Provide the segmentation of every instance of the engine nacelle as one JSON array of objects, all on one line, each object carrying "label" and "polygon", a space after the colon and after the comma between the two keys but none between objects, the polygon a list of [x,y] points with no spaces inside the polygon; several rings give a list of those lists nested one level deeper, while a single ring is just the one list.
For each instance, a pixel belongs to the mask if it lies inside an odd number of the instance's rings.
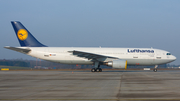
[{"label": "engine nacelle", "polygon": [[106,66],[111,66],[113,68],[125,68],[126,70],[127,66],[127,60],[112,60],[114,61],[110,61],[104,64],[108,65]]}]

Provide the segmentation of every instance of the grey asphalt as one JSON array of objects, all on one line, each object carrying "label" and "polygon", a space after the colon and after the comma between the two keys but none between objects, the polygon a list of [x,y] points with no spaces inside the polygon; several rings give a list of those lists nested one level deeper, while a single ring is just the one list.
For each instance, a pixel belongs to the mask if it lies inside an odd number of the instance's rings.
[{"label": "grey asphalt", "polygon": [[175,100],[180,101],[180,70],[175,70],[173,71],[160,71],[156,72],[148,71],[106,71],[99,73],[84,72],[78,71],[74,72],[70,71],[0,71],[0,100],[3,101],[32,101],[92,101],[102,101],[106,100],[115,101],[130,101],[134,100],[139,101],[162,101],[166,100],[170,101]]}]

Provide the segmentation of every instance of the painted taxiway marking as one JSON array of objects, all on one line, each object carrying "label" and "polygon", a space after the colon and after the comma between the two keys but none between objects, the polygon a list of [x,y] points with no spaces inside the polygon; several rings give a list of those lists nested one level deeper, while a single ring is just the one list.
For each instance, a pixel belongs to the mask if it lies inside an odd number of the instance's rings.
[{"label": "painted taxiway marking", "polygon": [[117,100],[115,101],[121,100],[132,101],[133,100],[140,101],[144,101],[148,100],[155,101],[153,100],[158,101],[179,101],[180,99],[0,99],[1,100],[34,100],[32,101],[37,100],[46,100],[44,101],[53,100],[59,100],[57,101],[64,100],[78,100],[76,101],[81,100]]}]

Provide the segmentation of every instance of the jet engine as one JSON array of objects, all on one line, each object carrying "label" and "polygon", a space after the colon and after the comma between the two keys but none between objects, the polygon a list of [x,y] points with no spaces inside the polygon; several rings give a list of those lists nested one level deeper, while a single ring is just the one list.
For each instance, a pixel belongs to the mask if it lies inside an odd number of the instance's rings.
[{"label": "jet engine", "polygon": [[125,68],[126,70],[127,66],[127,60],[123,60],[117,59],[119,60],[113,60],[105,63],[105,65],[110,66],[113,68]]}]

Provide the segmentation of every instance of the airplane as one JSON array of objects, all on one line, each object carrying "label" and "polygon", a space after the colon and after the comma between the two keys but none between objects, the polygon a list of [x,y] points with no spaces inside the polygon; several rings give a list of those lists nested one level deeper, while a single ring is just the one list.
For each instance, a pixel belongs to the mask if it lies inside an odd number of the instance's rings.
[{"label": "airplane", "polygon": [[19,21],[11,21],[11,23],[14,29],[16,35],[18,39],[21,46],[22,47],[17,47],[5,46],[4,48],[16,51],[33,57],[49,61],[65,64],[94,65],[94,66],[91,70],[91,72],[102,72],[102,70],[99,65],[104,65],[109,66],[113,68],[121,68],[126,69],[127,67],[132,65],[137,66],[155,66],[153,70],[155,72],[157,72],[157,69],[158,65],[163,64],[169,63],[176,60],[176,57],[169,52],[164,50],[149,48],[117,48],[87,47],[49,47],[39,42]]}]

